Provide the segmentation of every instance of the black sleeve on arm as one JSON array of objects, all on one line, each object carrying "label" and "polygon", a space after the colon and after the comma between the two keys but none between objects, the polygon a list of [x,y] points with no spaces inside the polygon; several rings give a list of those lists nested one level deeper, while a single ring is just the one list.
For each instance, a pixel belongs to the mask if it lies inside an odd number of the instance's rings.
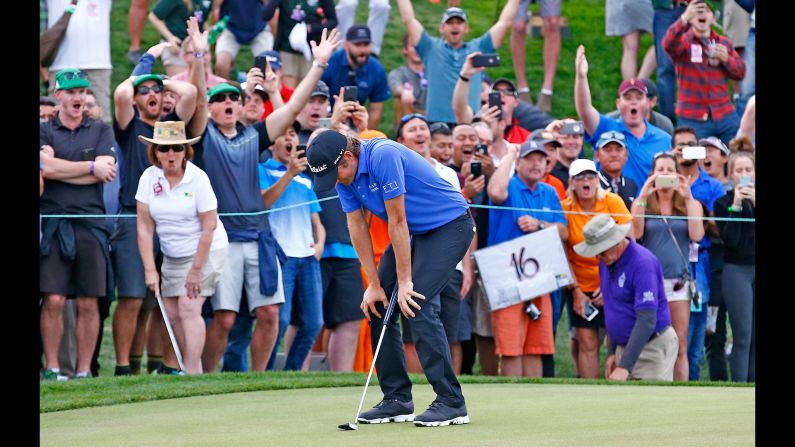
[{"label": "black sleeve on arm", "polygon": [[618,366],[626,369],[631,372],[632,368],[639,357],[641,352],[649,340],[653,333],[656,326],[657,314],[656,309],[644,309],[636,311],[636,320],[631,333],[630,337]]},{"label": "black sleeve on arm", "polygon": [[[737,248],[741,245],[742,235],[742,225],[740,222],[723,220],[716,222],[725,247]],[[733,205],[734,197],[734,191],[730,191],[727,195],[716,200],[714,207],[715,216],[724,218],[728,217],[739,218],[744,213],[730,212],[728,207]],[[747,205],[743,203],[743,212]]]},{"label": "black sleeve on arm", "polygon": [[[321,0],[321,7],[323,8],[327,21],[321,24],[322,28],[332,29],[337,27],[338,23],[334,2],[333,0]],[[314,31],[314,25],[313,28]]]},{"label": "black sleeve on arm", "polygon": [[272,19],[275,13],[276,9],[280,7],[281,0],[270,0],[265,6],[263,13],[263,18],[266,22]]},{"label": "black sleeve on arm", "polygon": [[260,155],[274,143],[270,139],[268,134],[265,120],[256,122],[252,125],[254,129],[258,132],[259,136],[259,151]]}]

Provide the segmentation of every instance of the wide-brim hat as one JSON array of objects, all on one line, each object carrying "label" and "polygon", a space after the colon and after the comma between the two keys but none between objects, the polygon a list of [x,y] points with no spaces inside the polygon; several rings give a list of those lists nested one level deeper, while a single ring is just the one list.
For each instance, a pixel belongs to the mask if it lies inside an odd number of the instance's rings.
[{"label": "wide-brim hat", "polygon": [[583,233],[585,240],[573,246],[574,251],[581,256],[586,257],[593,257],[611,248],[623,240],[627,235],[631,227],[631,222],[626,224],[618,225],[610,215],[602,214],[594,217],[583,227]]},{"label": "wide-brim hat", "polygon": [[200,136],[189,139],[186,138],[185,125],[184,121],[160,121],[155,123],[153,138],[148,138],[142,135],[137,136],[139,140],[144,143],[150,143],[158,145],[194,144],[202,137]]}]

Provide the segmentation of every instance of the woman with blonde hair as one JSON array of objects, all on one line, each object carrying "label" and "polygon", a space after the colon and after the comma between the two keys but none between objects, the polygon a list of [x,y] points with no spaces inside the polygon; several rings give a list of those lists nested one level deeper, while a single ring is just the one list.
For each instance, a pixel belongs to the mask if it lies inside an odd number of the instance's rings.
[{"label": "woman with blonde hair", "polygon": [[[574,251],[573,247],[584,240],[583,227],[596,214],[610,214],[618,224],[626,224],[632,220],[623,200],[618,195],[601,188],[596,167],[593,161],[585,159],[577,159],[569,166],[569,183],[566,197],[561,204],[563,210],[566,214],[568,225],[567,253],[575,281],[569,288],[567,300],[572,313],[572,326],[576,328],[578,351],[576,362],[576,370],[580,378],[599,378],[599,347],[600,343],[599,330],[605,328],[605,320],[599,276],[599,264],[596,256],[586,258],[581,256]],[[585,310],[586,302],[590,302],[599,312],[593,319],[586,319]]]},{"label": "woman with blonde hair", "polygon": [[[148,143],[147,154],[152,165],[141,176],[136,194],[138,245],[145,271],[145,284],[159,296],[162,292],[167,315],[173,326],[177,342],[184,357],[185,372],[191,374],[202,373],[201,356],[205,340],[205,323],[200,314],[205,297],[213,294],[222,272],[226,260],[228,241],[225,229],[218,217],[216,198],[207,175],[190,161],[193,157],[192,145],[200,138],[186,139],[185,124],[181,121],[155,122],[154,138],[138,137],[143,142]],[[153,254],[153,235],[156,230],[163,255],[161,275],[157,271]]]},{"label": "woman with blonde hair", "polygon": [[[702,204],[693,198],[689,183],[683,175],[677,173],[678,168],[675,156],[671,153],[660,153],[655,156],[650,174],[632,205],[633,223],[633,231],[639,242],[657,256],[663,269],[664,288],[672,320],[672,325],[678,338],[679,346],[676,362],[674,368],[674,380],[687,381],[689,377],[689,367],[687,353],[687,338],[690,315],[691,297],[686,282],[691,278],[690,273],[689,250],[691,242],[699,243],[705,234]],[[646,218],[646,216],[660,216],[660,218]],[[670,183],[663,184],[667,176]],[[675,216],[674,220],[665,217]],[[675,217],[688,217],[683,219]]]}]

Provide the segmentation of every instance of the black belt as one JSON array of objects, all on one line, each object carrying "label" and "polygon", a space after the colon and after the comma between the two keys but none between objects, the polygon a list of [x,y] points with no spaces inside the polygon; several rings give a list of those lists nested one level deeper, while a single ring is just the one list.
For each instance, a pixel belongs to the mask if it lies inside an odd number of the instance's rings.
[{"label": "black belt", "polygon": [[656,332],[649,338],[649,342],[653,341],[655,339],[661,335],[671,327],[671,325],[669,325],[665,327],[661,330],[662,331]]}]

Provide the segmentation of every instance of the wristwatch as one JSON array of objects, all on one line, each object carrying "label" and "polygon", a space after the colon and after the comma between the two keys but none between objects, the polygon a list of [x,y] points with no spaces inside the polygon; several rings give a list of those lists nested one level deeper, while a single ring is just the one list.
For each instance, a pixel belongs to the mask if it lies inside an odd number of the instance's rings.
[{"label": "wristwatch", "polygon": [[539,224],[538,228],[541,230],[545,229],[546,227],[544,223],[543,222],[539,222]]}]

